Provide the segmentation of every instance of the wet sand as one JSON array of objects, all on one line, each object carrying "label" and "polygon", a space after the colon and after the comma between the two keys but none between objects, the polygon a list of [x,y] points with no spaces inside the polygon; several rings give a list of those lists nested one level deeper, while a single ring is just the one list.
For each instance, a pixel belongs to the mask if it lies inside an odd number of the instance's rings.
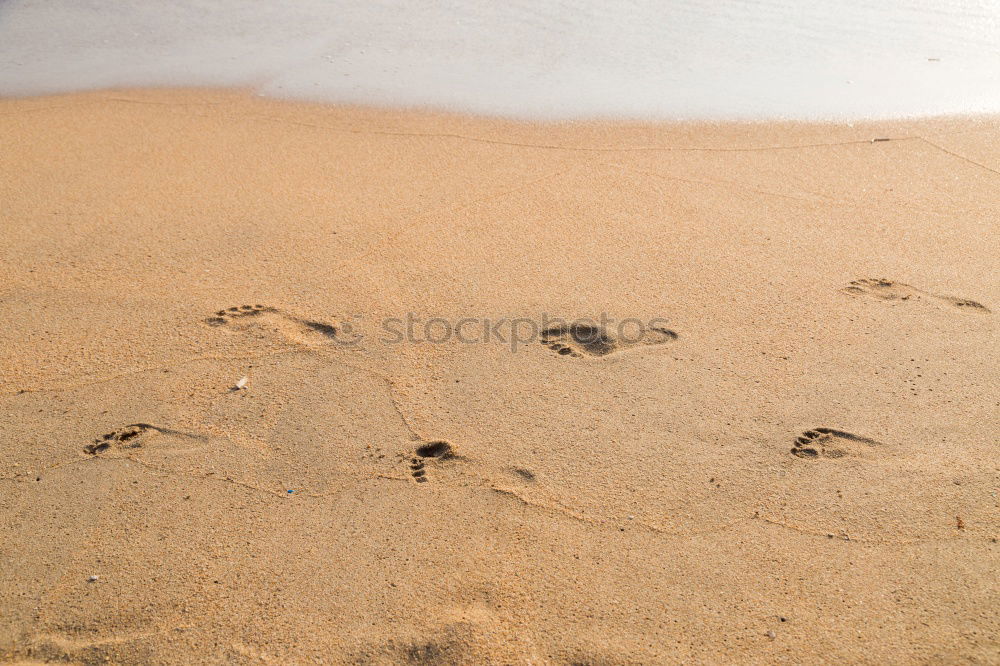
[{"label": "wet sand", "polygon": [[[1000,124],[988,117],[825,125],[794,123],[723,124],[521,123],[464,116],[290,103],[209,90],[127,90],[0,101],[0,451],[0,656],[26,663],[582,663],[990,663],[1000,660],[997,339]],[[660,322],[625,340],[611,325],[594,342],[557,326],[512,350],[510,339],[471,340],[483,320],[600,317]],[[384,322],[409,314],[425,320],[475,318],[464,341],[394,342]]]}]

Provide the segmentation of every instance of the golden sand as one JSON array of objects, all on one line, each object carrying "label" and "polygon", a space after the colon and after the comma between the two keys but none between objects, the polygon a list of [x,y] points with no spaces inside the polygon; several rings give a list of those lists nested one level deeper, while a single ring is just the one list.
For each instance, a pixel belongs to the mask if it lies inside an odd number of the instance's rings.
[{"label": "golden sand", "polygon": [[[279,102],[237,91],[113,91],[0,102],[0,564],[0,654],[12,660],[132,663],[925,663],[1000,662],[997,314],[999,310],[1000,130],[996,117],[842,125],[565,123],[556,125]],[[392,342],[382,323],[411,313],[423,320],[610,317],[665,321],[633,341],[607,330],[594,347],[563,328],[512,350],[508,341]]]}]

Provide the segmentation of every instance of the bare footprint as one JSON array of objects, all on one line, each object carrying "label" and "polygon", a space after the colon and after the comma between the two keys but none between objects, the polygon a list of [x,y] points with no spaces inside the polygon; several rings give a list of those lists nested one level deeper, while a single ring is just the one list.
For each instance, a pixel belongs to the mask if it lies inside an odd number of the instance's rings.
[{"label": "bare footprint", "polygon": [[410,465],[411,476],[419,483],[423,483],[429,481],[426,475],[425,462],[429,459],[448,460],[456,457],[453,447],[448,442],[442,441],[432,441],[418,447],[415,451],[415,456],[411,458]]},{"label": "bare footprint", "polygon": [[335,325],[303,318],[283,311],[277,308],[257,304],[236,306],[221,310],[205,320],[207,325],[260,336],[276,334],[285,339],[295,343],[308,345],[325,344],[356,345],[361,338],[354,335],[349,324]]},{"label": "bare footprint", "polygon": [[852,281],[842,291],[848,294],[871,297],[887,301],[930,301],[949,305],[963,310],[982,313],[991,313],[987,307],[975,301],[946,295],[936,294],[919,289],[910,285],[882,278],[875,279],[861,279]]},{"label": "bare footprint", "polygon": [[791,453],[802,458],[813,459],[821,457],[832,458],[840,458],[851,454],[852,443],[863,444],[870,447],[880,445],[876,440],[860,436],[844,431],[823,427],[818,427],[805,432],[796,438]]},{"label": "bare footprint", "polygon": [[118,429],[95,438],[92,443],[83,447],[84,452],[91,455],[96,455],[107,451],[113,447],[123,449],[133,449],[143,447],[149,433],[156,433],[177,436],[197,440],[203,439],[202,436],[144,423],[136,423],[124,426]]},{"label": "bare footprint", "polygon": [[583,323],[572,323],[551,326],[542,331],[540,337],[541,343],[561,355],[576,358],[585,356],[601,357],[639,347],[663,344],[677,339],[677,334],[669,329],[656,327],[645,330],[635,338],[618,338],[601,326]]},{"label": "bare footprint", "polygon": [[124,427],[96,438],[92,443],[83,447],[84,452],[91,455],[95,455],[103,452],[114,446],[121,448],[137,448],[142,445],[141,436],[149,430],[160,430],[153,425],[142,423],[128,425]]}]

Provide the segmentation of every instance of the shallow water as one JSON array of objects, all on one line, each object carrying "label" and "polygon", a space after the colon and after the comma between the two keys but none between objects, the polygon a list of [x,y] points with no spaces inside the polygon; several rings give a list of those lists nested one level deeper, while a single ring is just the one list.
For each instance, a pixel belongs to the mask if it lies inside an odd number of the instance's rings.
[{"label": "shallow water", "polygon": [[353,103],[422,106],[522,117],[624,116],[646,118],[844,118],[1000,111],[1000,0],[839,2],[774,0],[569,2],[489,1],[402,3],[383,0],[276,3],[271,0],[197,2],[0,0],[0,95],[27,95],[116,86],[250,86],[264,94]]}]

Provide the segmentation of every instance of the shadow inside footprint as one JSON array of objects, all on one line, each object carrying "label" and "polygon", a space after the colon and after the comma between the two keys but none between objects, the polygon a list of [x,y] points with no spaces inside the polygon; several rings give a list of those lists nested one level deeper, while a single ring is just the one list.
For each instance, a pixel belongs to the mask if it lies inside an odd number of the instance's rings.
[{"label": "shadow inside footprint", "polygon": [[576,358],[585,356],[602,357],[639,346],[661,344],[677,339],[677,334],[669,329],[657,327],[642,330],[635,337],[613,336],[606,328],[592,324],[575,322],[570,324],[560,324],[548,327],[541,332],[540,339],[541,343],[561,355]]},{"label": "shadow inside footprint", "polygon": [[156,427],[143,423],[131,424],[112,432],[103,435],[97,438],[90,444],[83,447],[84,452],[91,455],[95,455],[110,449],[113,445],[125,448],[138,448],[142,443],[137,439],[145,432]]},{"label": "shadow inside footprint", "polygon": [[536,479],[536,475],[529,470],[524,468],[515,467],[510,469],[510,471],[524,481],[530,482],[534,482]]},{"label": "shadow inside footprint", "polygon": [[443,460],[455,457],[454,451],[452,447],[448,442],[442,441],[433,441],[417,447],[416,452],[417,455],[424,458],[438,458]]},{"label": "shadow inside footprint", "polygon": [[843,446],[843,442],[854,442],[872,446],[880,445],[876,440],[856,435],[845,431],[821,427],[806,431],[795,439],[791,453],[798,457],[812,459],[821,457],[832,458],[839,458],[848,455],[848,451]]},{"label": "shadow inside footprint", "polygon": [[310,330],[314,331],[330,339],[336,339],[338,335],[338,329],[333,325],[307,320],[299,320],[303,325]]},{"label": "shadow inside footprint", "polygon": [[424,463],[431,459],[436,459],[442,461],[449,460],[457,457],[453,447],[446,441],[438,440],[425,443],[415,449],[415,456],[410,459],[410,468],[411,476],[419,483],[427,482],[428,480]]},{"label": "shadow inside footprint", "polygon": [[961,309],[987,314],[991,312],[987,307],[982,304],[975,301],[953,297],[940,296],[938,297],[949,302],[954,306]]}]

